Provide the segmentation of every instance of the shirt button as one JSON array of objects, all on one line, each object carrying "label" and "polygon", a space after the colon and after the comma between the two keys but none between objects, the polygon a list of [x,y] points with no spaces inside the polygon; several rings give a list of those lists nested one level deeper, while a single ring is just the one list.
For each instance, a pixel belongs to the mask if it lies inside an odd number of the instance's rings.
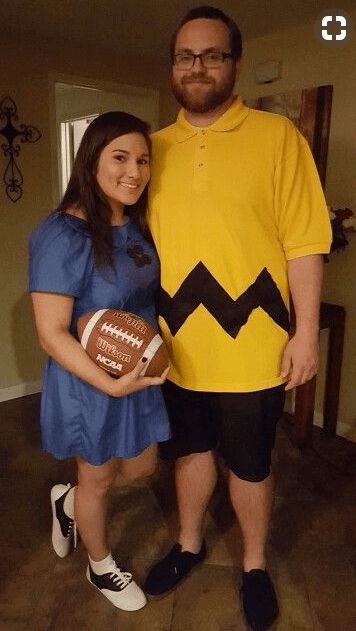
[{"label": "shirt button", "polygon": [[205,135],[206,131],[207,130],[203,130],[201,131],[202,135]]},{"label": "shirt button", "polygon": [[201,149],[205,149],[205,145],[201,145],[200,148]]},{"label": "shirt button", "polygon": [[203,165],[203,163],[199,163],[198,166],[198,167],[202,167]]}]

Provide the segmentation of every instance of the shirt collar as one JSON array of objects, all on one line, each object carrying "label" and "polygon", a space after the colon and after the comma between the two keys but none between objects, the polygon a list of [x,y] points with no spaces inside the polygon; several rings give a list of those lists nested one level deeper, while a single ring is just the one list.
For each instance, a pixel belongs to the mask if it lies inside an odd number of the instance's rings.
[{"label": "shirt collar", "polygon": [[201,129],[216,132],[224,132],[234,129],[245,119],[249,112],[249,108],[245,106],[240,96],[235,98],[231,106],[214,123],[207,127],[202,128],[191,125],[186,119],[182,108],[178,115],[176,123],[176,136],[178,142],[183,142],[198,134]]}]

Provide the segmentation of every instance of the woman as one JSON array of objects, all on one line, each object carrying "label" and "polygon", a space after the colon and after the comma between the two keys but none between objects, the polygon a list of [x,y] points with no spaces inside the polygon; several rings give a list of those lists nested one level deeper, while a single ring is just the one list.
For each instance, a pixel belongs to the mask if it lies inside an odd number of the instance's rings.
[{"label": "woman", "polygon": [[157,327],[154,301],[158,283],[158,262],[150,241],[145,221],[146,188],[150,174],[150,143],[147,125],[132,115],[120,112],[108,112],[95,119],[86,130],[77,154],[69,184],[59,208],[35,229],[30,242],[30,288],[40,344],[49,356],[44,376],[41,406],[41,430],[44,449],[59,459],[75,456],[78,470],[78,486],[57,484],[51,490],[53,518],[52,541],[56,553],[64,558],[75,544],[76,525],[89,556],[87,577],[116,607],[126,610],[138,610],[146,604],[145,595],[128,573],[117,566],[107,546],[105,533],[108,493],[113,485],[152,473],[155,463],[157,442],[166,440],[171,435],[160,389],[148,386],[161,386],[168,372],[156,378],[145,377],[144,357],[129,374],[116,380],[90,360],[76,337],[76,321],[84,313],[102,308],[117,308],[136,313]]}]

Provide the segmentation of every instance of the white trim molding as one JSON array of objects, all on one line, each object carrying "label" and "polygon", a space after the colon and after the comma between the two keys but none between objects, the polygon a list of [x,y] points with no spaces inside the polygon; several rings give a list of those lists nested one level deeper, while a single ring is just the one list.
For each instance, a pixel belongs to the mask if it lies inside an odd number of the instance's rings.
[{"label": "white trim molding", "polygon": [[0,402],[18,398],[29,395],[34,394],[41,392],[42,381],[35,381],[33,382],[29,382],[17,384],[6,388],[0,388]]}]

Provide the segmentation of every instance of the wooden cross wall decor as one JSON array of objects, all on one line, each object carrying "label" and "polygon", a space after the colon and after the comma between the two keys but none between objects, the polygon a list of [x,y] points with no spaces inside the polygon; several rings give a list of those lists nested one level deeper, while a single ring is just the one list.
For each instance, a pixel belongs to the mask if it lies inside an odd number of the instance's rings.
[{"label": "wooden cross wall decor", "polygon": [[7,95],[0,103],[0,120],[6,120],[5,125],[0,130],[0,135],[4,136],[7,142],[1,145],[4,154],[8,161],[4,173],[3,178],[6,188],[6,193],[9,199],[14,202],[18,201],[22,195],[23,176],[16,162],[16,158],[19,156],[21,147],[18,143],[18,138],[23,143],[28,142],[33,143],[38,141],[41,137],[41,132],[35,127],[30,125],[20,124],[19,129],[14,126],[13,121],[18,121],[17,107],[14,101]]}]

